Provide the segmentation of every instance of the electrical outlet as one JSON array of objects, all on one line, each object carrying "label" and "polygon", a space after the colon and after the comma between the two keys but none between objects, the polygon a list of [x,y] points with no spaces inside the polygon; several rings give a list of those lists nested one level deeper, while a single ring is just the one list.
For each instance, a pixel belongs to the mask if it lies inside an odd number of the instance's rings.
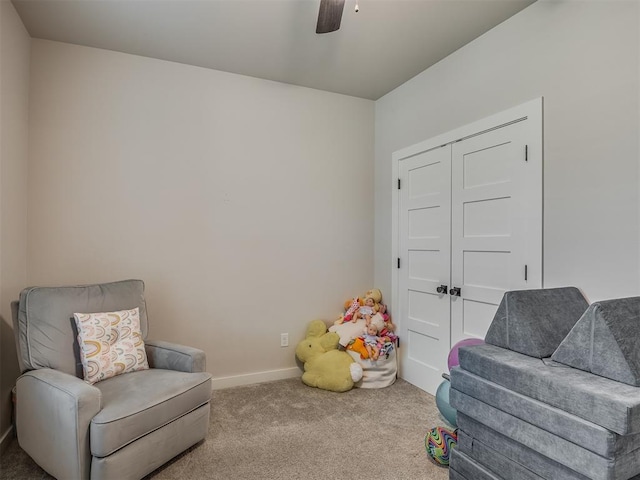
[{"label": "electrical outlet", "polygon": [[287,347],[289,344],[289,340],[288,333],[281,333],[280,340],[280,346],[283,347]]}]

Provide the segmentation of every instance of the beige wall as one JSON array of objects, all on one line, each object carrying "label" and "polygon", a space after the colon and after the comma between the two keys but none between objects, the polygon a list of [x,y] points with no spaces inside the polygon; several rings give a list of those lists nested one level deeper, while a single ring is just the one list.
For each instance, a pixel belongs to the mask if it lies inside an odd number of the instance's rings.
[{"label": "beige wall", "polygon": [[0,1],[0,450],[5,446],[11,423],[11,390],[19,373],[17,362],[13,332],[11,324],[10,301],[16,298],[26,281],[27,207],[28,114],[28,98],[30,39],[12,4],[7,1]]},{"label": "beige wall", "polygon": [[[294,355],[295,344],[302,339],[308,322],[314,318],[334,319],[340,311],[345,297],[367,291],[373,278],[373,102],[360,99],[169,62],[36,39],[32,44],[28,242],[28,283],[45,285],[101,282],[134,277],[146,281],[151,337],[196,346],[206,351],[208,367],[220,386],[300,374]],[[280,348],[280,333],[289,333],[290,347]]]},{"label": "beige wall", "polygon": [[640,291],[639,261],[640,255],[639,112],[639,3],[635,1],[550,1],[540,0],[376,102],[376,208],[375,283],[388,291],[391,285],[391,194],[392,152],[538,97],[544,98],[544,287],[572,285],[582,288],[591,300],[638,295]]}]

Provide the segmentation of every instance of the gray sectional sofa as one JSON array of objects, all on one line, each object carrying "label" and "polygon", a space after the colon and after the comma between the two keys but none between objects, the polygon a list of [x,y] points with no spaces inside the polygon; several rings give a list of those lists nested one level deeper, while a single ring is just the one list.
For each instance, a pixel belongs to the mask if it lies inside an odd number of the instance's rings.
[{"label": "gray sectional sofa", "polygon": [[475,480],[493,479],[514,480],[542,479],[551,480],[615,480],[640,479],[640,297],[602,301],[589,305],[577,288],[565,288],[507,292],[504,297],[485,339],[486,344],[461,348],[459,352],[460,365],[451,370],[450,403],[458,412],[458,444],[451,454],[450,479]]}]

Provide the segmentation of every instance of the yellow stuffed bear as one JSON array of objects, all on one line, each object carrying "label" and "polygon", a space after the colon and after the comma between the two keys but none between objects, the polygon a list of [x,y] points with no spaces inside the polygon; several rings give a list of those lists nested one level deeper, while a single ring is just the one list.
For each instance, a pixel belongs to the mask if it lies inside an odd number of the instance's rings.
[{"label": "yellow stuffed bear", "polygon": [[336,392],[344,392],[350,390],[363,376],[362,368],[347,352],[338,350],[339,335],[335,333],[328,333],[325,323],[321,320],[314,320],[308,326],[306,336],[296,347],[296,356],[304,365],[305,372],[302,376],[302,381],[309,386]]}]

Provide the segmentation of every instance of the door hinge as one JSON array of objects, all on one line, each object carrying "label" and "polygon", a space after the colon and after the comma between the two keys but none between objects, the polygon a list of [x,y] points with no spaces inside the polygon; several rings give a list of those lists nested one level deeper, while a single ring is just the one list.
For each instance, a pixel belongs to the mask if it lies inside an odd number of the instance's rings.
[{"label": "door hinge", "polygon": [[524,280],[527,281],[528,279],[528,267],[529,266],[525,265],[524,272]]},{"label": "door hinge", "polygon": [[401,188],[401,180],[399,177],[397,180],[397,189],[400,190]]},{"label": "door hinge", "polygon": [[399,270],[400,266],[400,259],[398,256],[397,261],[397,267]]},{"label": "door hinge", "polygon": [[525,145],[525,161],[528,161],[528,145]]}]

